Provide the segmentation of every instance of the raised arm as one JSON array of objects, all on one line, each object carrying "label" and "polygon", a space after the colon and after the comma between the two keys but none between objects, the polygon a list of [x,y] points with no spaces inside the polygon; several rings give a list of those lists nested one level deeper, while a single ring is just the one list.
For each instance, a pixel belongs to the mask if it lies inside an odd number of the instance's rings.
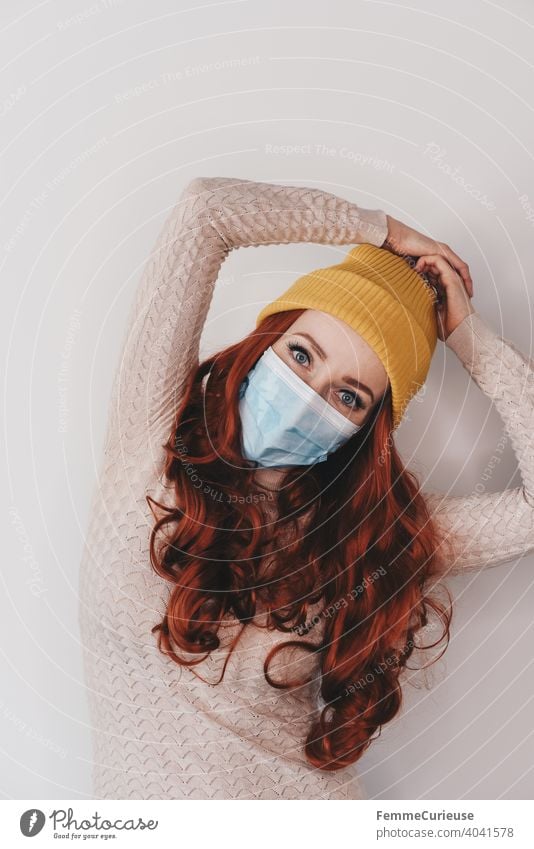
[{"label": "raised arm", "polygon": [[386,214],[381,210],[366,209],[323,190],[265,183],[233,178],[196,178],[189,183],[165,223],[143,272],[138,292],[129,318],[123,350],[112,393],[105,452],[108,462],[121,453],[148,463],[168,437],[185,382],[190,372],[198,363],[200,339],[220,267],[232,249],[246,246],[302,242],[345,244],[368,242],[381,247],[388,233]]},{"label": "raised arm", "polygon": [[454,351],[474,381],[493,402],[504,423],[505,433],[516,455],[522,480],[521,486],[496,493],[474,493],[467,496],[450,497],[434,493],[425,493],[425,498],[438,525],[441,537],[440,558],[443,573],[450,575],[492,567],[534,550],[534,362],[526,358],[511,342],[494,332],[476,311],[463,319],[448,337],[445,344]]}]

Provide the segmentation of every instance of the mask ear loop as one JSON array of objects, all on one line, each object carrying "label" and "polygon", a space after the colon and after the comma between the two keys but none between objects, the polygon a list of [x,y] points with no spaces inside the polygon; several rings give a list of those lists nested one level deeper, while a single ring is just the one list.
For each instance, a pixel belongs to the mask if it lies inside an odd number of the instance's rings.
[{"label": "mask ear loop", "polygon": [[208,371],[203,377],[201,383],[201,387],[204,394],[205,394],[205,388],[212,373],[212,371],[214,367],[214,363],[213,362]]}]

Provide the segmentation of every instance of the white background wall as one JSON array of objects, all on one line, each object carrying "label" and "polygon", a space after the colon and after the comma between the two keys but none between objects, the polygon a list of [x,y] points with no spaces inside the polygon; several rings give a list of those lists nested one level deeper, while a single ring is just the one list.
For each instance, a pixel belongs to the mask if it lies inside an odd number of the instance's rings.
[{"label": "white background wall", "polygon": [[[189,178],[215,174],[320,187],[388,213],[447,242],[470,263],[475,285],[474,306],[491,325],[529,354],[532,340],[534,170],[532,166],[534,69],[531,63],[534,9],[528,1],[331,0],[327,2],[235,0],[194,5],[190,0],[37,2],[7,0],[2,5],[0,119],[3,172],[0,241],[3,304],[0,339],[5,370],[2,417],[4,439],[1,628],[1,798],[85,798],[90,796],[90,728],[83,684],[77,622],[78,567],[91,490],[98,471],[108,397],[126,317],[141,270],[164,219]],[[532,798],[534,749],[532,736],[534,557],[449,581],[457,603],[452,645],[433,673],[434,688],[406,689],[404,710],[358,764],[369,795],[376,798]],[[423,402],[413,404],[397,440],[404,457],[430,487],[457,494],[474,490],[502,435],[501,420],[453,356],[439,342]],[[335,261],[335,247],[292,244],[237,251],[224,264],[203,339],[204,353],[247,333],[258,310],[305,270]],[[520,483],[510,446],[486,486],[493,491]],[[275,145],[310,145],[309,153],[274,153]],[[231,327],[216,316],[234,304],[236,309]]]}]

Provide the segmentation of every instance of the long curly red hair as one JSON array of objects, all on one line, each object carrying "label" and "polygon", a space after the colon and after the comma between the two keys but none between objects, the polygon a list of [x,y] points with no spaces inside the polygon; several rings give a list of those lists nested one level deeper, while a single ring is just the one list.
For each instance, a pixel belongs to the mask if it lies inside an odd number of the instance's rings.
[{"label": "long curly red hair", "polygon": [[[265,523],[260,501],[246,497],[254,488],[254,466],[242,457],[238,393],[242,381],[266,348],[273,344],[304,311],[299,309],[271,314],[244,339],[203,360],[190,376],[166,446],[165,474],[173,492],[172,507],[148,499],[156,520],[150,536],[150,560],[156,573],[174,584],[162,622],[151,629],[158,634],[158,648],[179,664],[191,666],[202,662],[219,644],[218,630],[224,614],[233,613],[246,627],[260,608],[268,613],[269,626],[288,633],[288,641],[271,649],[263,664],[266,678],[273,687],[293,687],[304,683],[274,681],[268,671],[274,653],[291,644],[320,656],[320,693],[325,705],[309,729],[305,745],[306,759],[314,766],[328,771],[344,768],[358,760],[383,725],[395,717],[403,701],[399,677],[414,649],[429,649],[446,640],[441,655],[449,643],[452,608],[449,592],[447,605],[427,592],[431,579],[439,573],[437,561],[438,535],[414,474],[404,466],[392,440],[392,416],[389,389],[366,424],[325,461],[308,467],[294,466],[288,471],[278,494],[277,533],[289,534],[290,543],[282,547],[266,582],[257,577],[262,553],[273,537],[273,525]],[[328,612],[319,644],[302,638],[312,630],[307,610],[320,602]],[[416,644],[416,634],[428,624],[431,611],[442,628],[439,638],[427,645]],[[299,519],[306,513],[306,534],[298,533]],[[163,511],[158,519],[154,506]]]}]

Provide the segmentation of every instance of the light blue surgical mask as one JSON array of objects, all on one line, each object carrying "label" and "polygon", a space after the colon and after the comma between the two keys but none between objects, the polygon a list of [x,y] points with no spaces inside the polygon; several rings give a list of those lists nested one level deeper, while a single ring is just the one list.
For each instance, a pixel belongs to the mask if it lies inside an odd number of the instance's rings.
[{"label": "light blue surgical mask", "polygon": [[239,407],[242,429],[242,448],[244,456],[262,466],[308,465],[326,460],[329,453],[333,452],[346,442],[361,426],[352,422],[340,413],[290,368],[270,346],[258,360],[242,382],[239,391]]}]

